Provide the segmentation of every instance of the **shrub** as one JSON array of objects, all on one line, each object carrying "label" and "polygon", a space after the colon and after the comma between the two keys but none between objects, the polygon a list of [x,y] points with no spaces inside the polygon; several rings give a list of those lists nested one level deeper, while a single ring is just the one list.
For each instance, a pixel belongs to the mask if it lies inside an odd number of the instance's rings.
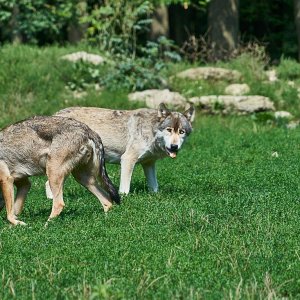
[{"label": "shrub", "polygon": [[79,1],[71,0],[64,1],[62,0],[55,1],[35,0],[0,0],[0,25],[2,38],[5,39],[24,41],[31,44],[41,44],[57,42],[63,42],[66,38],[66,29],[69,23],[70,22],[79,17],[81,8]]},{"label": "shrub", "polygon": [[147,31],[151,21],[148,17],[151,13],[153,8],[151,2],[139,0],[135,1],[126,1],[116,0],[105,2],[101,5],[97,4],[93,6],[89,14],[81,18],[82,23],[88,24],[87,35],[88,41],[97,46],[103,51],[107,51],[111,54],[120,54],[135,55],[137,47],[137,40],[138,34]]},{"label": "shrub", "polygon": [[180,56],[175,52],[170,51],[169,49],[172,44],[170,41],[164,38],[160,38],[157,42],[147,42],[145,47],[139,47],[139,56],[129,57],[123,54],[117,54],[105,65],[97,66],[85,63],[86,62],[78,62],[73,65],[73,71],[67,79],[67,85],[73,90],[84,89],[93,84],[98,84],[112,90],[120,89],[130,91],[141,90],[151,88],[159,88],[167,83],[161,74],[161,71],[167,67],[167,61],[176,61],[180,60]]},{"label": "shrub", "polygon": [[280,63],[277,69],[277,72],[280,79],[288,80],[299,79],[300,77],[300,65],[297,61],[293,59],[281,57]]}]

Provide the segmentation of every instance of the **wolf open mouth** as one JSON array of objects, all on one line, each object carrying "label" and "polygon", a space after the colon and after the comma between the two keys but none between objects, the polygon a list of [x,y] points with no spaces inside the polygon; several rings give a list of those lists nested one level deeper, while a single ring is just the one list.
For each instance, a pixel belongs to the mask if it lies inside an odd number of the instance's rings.
[{"label": "wolf open mouth", "polygon": [[166,150],[166,152],[168,155],[169,156],[172,158],[176,158],[178,150],[174,151],[167,147],[165,148]]}]

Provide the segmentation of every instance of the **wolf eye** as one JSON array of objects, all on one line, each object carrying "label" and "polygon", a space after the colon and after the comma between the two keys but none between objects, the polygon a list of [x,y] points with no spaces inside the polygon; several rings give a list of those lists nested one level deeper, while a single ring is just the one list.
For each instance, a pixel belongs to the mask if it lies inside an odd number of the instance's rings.
[{"label": "wolf eye", "polygon": [[185,132],[185,130],[181,129],[179,130],[179,134],[184,134]]},{"label": "wolf eye", "polygon": [[169,127],[165,129],[167,130],[167,131],[171,133],[172,132],[172,128]]}]

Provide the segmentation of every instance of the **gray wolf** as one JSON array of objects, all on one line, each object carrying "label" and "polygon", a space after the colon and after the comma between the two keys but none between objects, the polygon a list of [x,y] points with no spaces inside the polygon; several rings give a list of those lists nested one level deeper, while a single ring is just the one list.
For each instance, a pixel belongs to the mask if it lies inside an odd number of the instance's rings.
[{"label": "gray wolf", "polygon": [[91,107],[73,107],[64,109],[56,113],[57,116],[68,117],[78,120],[86,124],[101,136],[105,151],[105,160],[109,163],[121,163],[121,174],[119,192],[129,194],[132,173],[136,162],[142,165],[149,189],[154,192],[158,192],[158,184],[156,175],[155,164],[156,160],[166,157],[175,158],[187,137],[192,132],[192,127],[191,123],[194,117],[194,109],[191,105],[184,113],[170,111],[162,102],[157,109],[118,110],[114,110]]},{"label": "gray wolf", "polygon": [[[15,225],[19,224],[24,225],[26,224],[16,218],[22,211],[26,197],[31,185],[28,177],[32,176],[45,174],[48,176],[49,184],[53,197],[53,201],[52,210],[48,220],[50,220],[60,214],[65,205],[63,199],[63,186],[66,176],[72,173],[75,179],[97,197],[106,212],[112,205],[112,200],[119,204],[120,200],[119,195],[108,176],[105,168],[104,157],[104,150],[100,137],[86,125],[73,119],[58,117],[50,117],[43,116],[32,118],[16,123],[5,128],[0,131],[0,183],[2,191],[2,200],[0,200],[0,209],[6,206],[7,216],[8,221]],[[14,200],[14,184],[17,189],[15,202]],[[97,180],[99,178],[104,188],[100,188]]]}]

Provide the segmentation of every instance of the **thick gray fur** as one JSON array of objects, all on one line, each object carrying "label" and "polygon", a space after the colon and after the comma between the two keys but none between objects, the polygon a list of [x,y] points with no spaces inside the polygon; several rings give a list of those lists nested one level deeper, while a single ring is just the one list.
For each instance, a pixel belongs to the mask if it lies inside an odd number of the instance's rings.
[{"label": "thick gray fur", "polygon": [[[100,201],[106,212],[111,206],[111,199],[118,203],[121,201],[118,193],[107,175],[104,162],[104,149],[99,135],[93,131],[86,125],[78,121],[69,118],[40,116],[31,118],[6,127],[0,133],[0,181],[4,200],[0,204],[0,208],[6,205],[8,220],[13,224],[25,224],[17,219],[16,215],[21,214],[26,196],[30,188],[30,183],[28,177],[46,174],[50,184],[50,188],[54,199],[50,219],[59,215],[64,206],[62,191],[64,180],[71,173],[74,175],[75,179],[93,193]],[[13,183],[17,188],[17,193],[15,201],[14,201]],[[99,178],[104,190],[96,183]]]},{"label": "thick gray fur", "polygon": [[186,138],[192,132],[192,127],[191,123],[194,117],[194,109],[192,106],[183,113],[170,111],[162,102],[158,109],[117,110],[113,110],[93,107],[73,107],[64,109],[56,113],[57,116],[70,117],[80,121],[86,124],[101,136],[105,150],[105,156],[106,162],[121,164],[121,175],[119,192],[129,194],[132,173],[136,163],[140,163],[143,167],[144,171],[150,191],[158,192],[158,185],[156,175],[155,164],[156,160],[166,157],[175,158]]}]

